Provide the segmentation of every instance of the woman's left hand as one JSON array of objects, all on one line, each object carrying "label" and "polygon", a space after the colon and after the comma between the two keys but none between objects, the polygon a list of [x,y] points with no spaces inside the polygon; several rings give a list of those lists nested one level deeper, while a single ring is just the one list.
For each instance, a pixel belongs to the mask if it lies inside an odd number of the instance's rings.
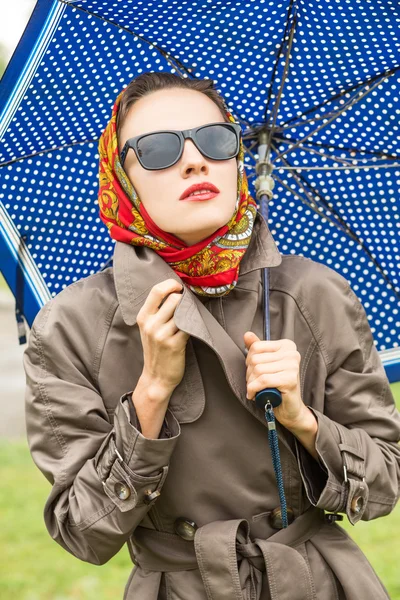
[{"label": "woman's left hand", "polygon": [[282,394],[282,404],[274,409],[274,414],[277,420],[288,429],[295,428],[301,424],[306,415],[305,411],[309,412],[301,397],[299,371],[301,356],[297,349],[296,345],[292,340],[286,339],[267,341],[260,340],[253,332],[248,331],[244,335],[244,339],[248,352],[246,359],[247,371],[246,376],[248,400],[254,400],[257,392],[266,388],[277,388]]}]

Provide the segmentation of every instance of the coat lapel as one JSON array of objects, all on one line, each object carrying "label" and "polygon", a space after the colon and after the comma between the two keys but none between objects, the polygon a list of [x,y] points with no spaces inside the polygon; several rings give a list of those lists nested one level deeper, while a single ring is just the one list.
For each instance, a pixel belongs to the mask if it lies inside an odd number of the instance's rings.
[{"label": "coat lapel", "polygon": [[[246,367],[244,354],[219,323],[190,289],[185,286],[184,292],[174,314],[174,320],[178,328],[206,343],[217,355],[231,389],[240,402],[257,418],[264,423],[264,416],[254,403],[246,399]],[[172,278],[180,282],[180,278],[159,255],[150,248],[134,246],[121,242],[116,242],[114,253],[114,279],[123,319],[128,326],[133,326],[136,322],[136,318],[152,287],[165,279]],[[175,390],[170,402],[171,407],[176,413],[177,418],[182,422],[191,422],[200,416],[204,408],[204,391],[194,352],[189,340],[187,348],[188,352],[185,376],[180,385]],[[282,259],[262,214],[257,213],[249,246],[240,264],[239,281],[241,276],[258,269],[277,266],[281,263]],[[197,397],[196,403],[192,398],[192,404],[189,400],[194,393]]]}]

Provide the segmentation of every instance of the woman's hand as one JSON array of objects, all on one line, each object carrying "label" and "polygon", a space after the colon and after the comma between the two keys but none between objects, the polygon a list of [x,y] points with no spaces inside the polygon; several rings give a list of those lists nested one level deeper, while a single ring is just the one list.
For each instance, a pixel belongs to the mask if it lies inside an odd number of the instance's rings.
[{"label": "woman's hand", "polygon": [[245,332],[244,339],[248,352],[246,359],[247,371],[246,375],[247,389],[247,398],[254,401],[256,393],[266,388],[276,388],[281,392],[282,402],[280,406],[274,409],[274,414],[277,420],[288,429],[295,429],[300,426],[305,419],[310,420],[310,412],[301,399],[299,370],[301,357],[294,342],[288,339],[284,339],[273,341],[262,341],[252,332]]},{"label": "woman's hand", "polygon": [[186,345],[190,336],[176,326],[173,318],[175,310],[182,297],[183,286],[177,280],[170,278],[153,286],[137,316],[137,323],[139,327],[143,349],[144,358],[143,379],[151,383],[153,387],[171,393],[181,381],[184,374]]}]

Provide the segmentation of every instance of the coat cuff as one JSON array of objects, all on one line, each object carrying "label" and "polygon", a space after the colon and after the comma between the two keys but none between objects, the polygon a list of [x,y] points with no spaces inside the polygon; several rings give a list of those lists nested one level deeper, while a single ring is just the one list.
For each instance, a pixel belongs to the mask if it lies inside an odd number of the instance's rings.
[{"label": "coat cuff", "polygon": [[344,426],[332,420],[320,411],[308,406],[315,416],[318,422],[318,428],[315,445],[318,456],[318,461],[312,457],[295,437],[295,444],[299,468],[308,499],[313,505],[326,511],[346,513],[349,520],[353,525],[361,519],[367,505],[369,493],[368,487],[365,481],[365,467],[361,441],[356,429],[350,430]]},{"label": "coat cuff", "polygon": [[159,496],[168,472],[170,458],[181,433],[180,424],[168,408],[163,426],[158,439],[145,438],[135,425],[139,425],[135,411],[131,412],[130,405],[134,406],[130,399],[132,392],[128,392],[121,397],[114,413],[114,427],[103,442],[95,457],[95,467],[107,495],[123,513],[143,504],[151,506]]},{"label": "coat cuff", "polygon": [[[121,401],[126,404],[129,410],[129,415],[130,423],[142,434],[141,426],[137,416],[135,407],[131,399],[133,391],[130,391],[122,396]],[[174,437],[168,425],[168,415],[166,415],[164,419],[160,433],[158,439],[164,439]]]}]

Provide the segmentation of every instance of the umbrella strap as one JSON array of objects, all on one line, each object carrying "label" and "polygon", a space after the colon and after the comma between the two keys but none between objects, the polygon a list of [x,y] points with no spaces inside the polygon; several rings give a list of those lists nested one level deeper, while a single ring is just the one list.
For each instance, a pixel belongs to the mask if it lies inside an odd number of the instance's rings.
[{"label": "umbrella strap", "polygon": [[24,344],[26,344],[27,340],[26,335],[26,328],[23,315],[19,308],[18,303],[19,302],[16,302],[15,313],[17,324],[17,331],[18,335],[19,345]]},{"label": "umbrella strap", "polygon": [[287,511],[287,507],[284,489],[282,472],[279,449],[277,432],[276,429],[275,418],[272,405],[269,401],[266,405],[265,413],[265,417],[268,423],[268,435],[273,464],[279,495],[281,508],[282,526],[284,528],[288,527]]}]

